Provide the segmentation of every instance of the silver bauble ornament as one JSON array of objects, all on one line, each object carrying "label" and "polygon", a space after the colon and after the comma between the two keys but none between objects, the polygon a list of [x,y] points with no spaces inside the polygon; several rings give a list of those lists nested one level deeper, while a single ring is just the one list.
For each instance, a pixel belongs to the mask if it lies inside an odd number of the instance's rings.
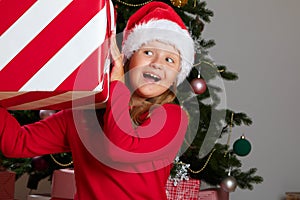
[{"label": "silver bauble ornament", "polygon": [[224,179],[222,181],[220,185],[223,190],[227,192],[234,192],[237,186],[237,182],[235,178],[233,176],[229,176]]},{"label": "silver bauble ornament", "polygon": [[41,119],[44,119],[50,116],[55,113],[55,110],[40,110],[39,115]]}]

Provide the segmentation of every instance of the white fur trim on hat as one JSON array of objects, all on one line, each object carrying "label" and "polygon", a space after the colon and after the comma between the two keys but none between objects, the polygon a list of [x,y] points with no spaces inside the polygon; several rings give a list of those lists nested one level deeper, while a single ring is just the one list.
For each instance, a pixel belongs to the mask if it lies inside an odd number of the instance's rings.
[{"label": "white fur trim on hat", "polygon": [[177,78],[177,85],[181,84],[189,74],[193,66],[194,60],[194,42],[187,30],[183,29],[176,23],[172,21],[163,19],[161,20],[156,20],[154,19],[144,23],[136,25],[133,29],[129,30],[125,30],[125,37],[123,41],[123,45],[122,51],[126,59],[129,59],[132,55],[134,51],[139,49],[142,45],[154,40],[160,41],[169,44],[174,45],[175,48],[179,50],[181,59],[181,70]]}]

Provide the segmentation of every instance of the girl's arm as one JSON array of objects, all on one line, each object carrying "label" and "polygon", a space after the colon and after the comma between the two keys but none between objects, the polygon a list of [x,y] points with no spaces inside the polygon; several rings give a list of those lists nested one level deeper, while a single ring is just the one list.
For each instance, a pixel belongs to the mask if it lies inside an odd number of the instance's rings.
[{"label": "girl's arm", "polygon": [[29,125],[21,126],[18,122],[12,115],[8,113],[6,109],[0,107],[0,149],[6,157],[32,157],[38,155],[48,154],[52,153],[65,152],[70,150],[68,143],[66,139],[66,131],[67,125],[64,119],[64,114],[62,111],[55,114],[51,116],[46,119]]}]

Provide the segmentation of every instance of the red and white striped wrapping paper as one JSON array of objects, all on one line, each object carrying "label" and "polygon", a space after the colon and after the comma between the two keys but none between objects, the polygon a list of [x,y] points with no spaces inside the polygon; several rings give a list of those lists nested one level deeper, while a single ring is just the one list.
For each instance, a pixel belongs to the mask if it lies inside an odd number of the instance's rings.
[{"label": "red and white striped wrapping paper", "polygon": [[40,1],[34,0],[19,1],[15,0],[0,0],[0,105],[11,110],[22,110],[45,109],[57,110],[69,108],[83,108],[99,106],[108,99],[109,77],[109,38],[115,30],[114,8],[110,0],[61,0],[57,1],[47,0]]}]

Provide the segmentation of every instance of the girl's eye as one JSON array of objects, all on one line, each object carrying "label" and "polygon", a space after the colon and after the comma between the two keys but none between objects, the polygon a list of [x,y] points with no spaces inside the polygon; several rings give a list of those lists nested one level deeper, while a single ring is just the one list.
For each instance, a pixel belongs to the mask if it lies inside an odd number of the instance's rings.
[{"label": "girl's eye", "polygon": [[170,63],[174,63],[174,60],[171,58],[167,57],[165,60]]},{"label": "girl's eye", "polygon": [[149,50],[145,50],[144,53],[149,56],[153,55],[153,52]]}]

